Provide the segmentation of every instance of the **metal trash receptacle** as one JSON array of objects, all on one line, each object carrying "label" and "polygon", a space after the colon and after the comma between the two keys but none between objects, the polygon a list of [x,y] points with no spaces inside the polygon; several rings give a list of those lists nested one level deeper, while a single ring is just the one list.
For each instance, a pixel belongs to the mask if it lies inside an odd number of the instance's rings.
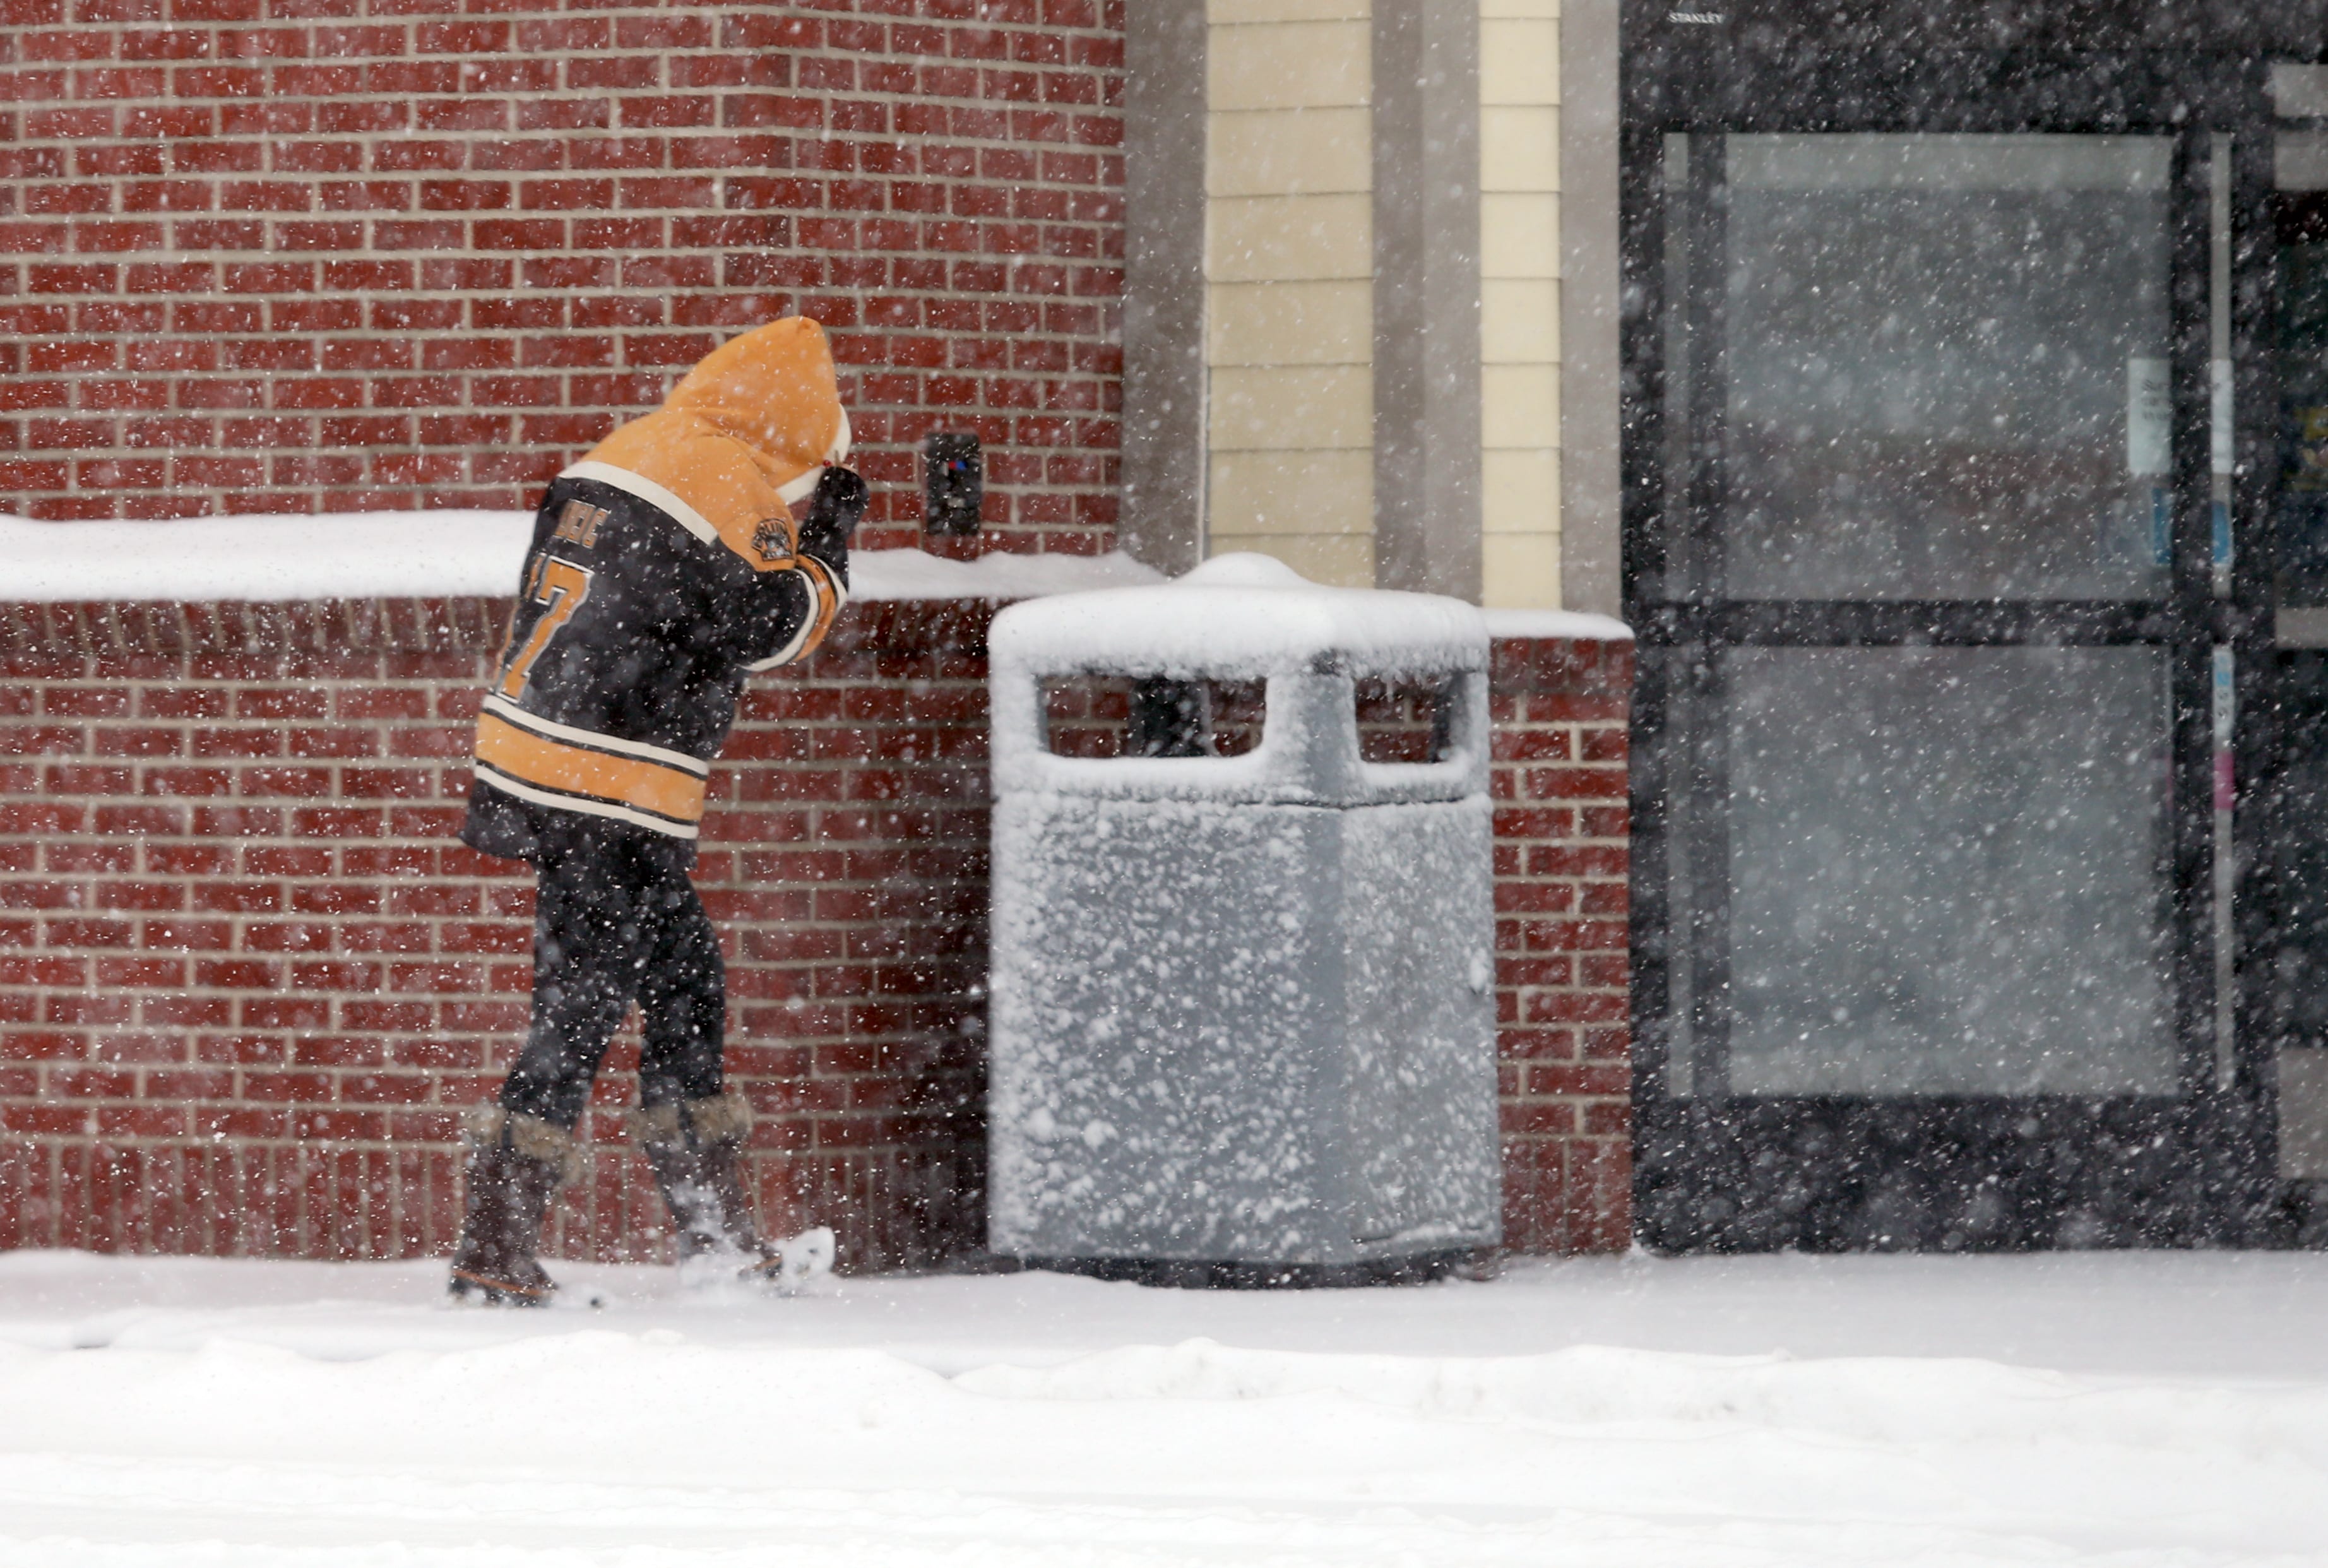
[{"label": "metal trash receptacle", "polygon": [[[997,1253],[1059,1263],[1214,1265],[1251,1274],[1402,1265],[1493,1245],[1499,1240],[1486,623],[1472,606],[1428,595],[1319,588],[1264,557],[1221,557],[1171,585],[1056,596],[1011,606],[996,618],[990,641],[994,778],[989,1244]],[[1266,704],[1258,744],[1242,756],[1066,756],[1048,746],[1045,684],[1095,675],[1169,681],[1262,681]],[[1374,678],[1432,682],[1441,693],[1432,760],[1371,763],[1361,756],[1356,683]]]}]

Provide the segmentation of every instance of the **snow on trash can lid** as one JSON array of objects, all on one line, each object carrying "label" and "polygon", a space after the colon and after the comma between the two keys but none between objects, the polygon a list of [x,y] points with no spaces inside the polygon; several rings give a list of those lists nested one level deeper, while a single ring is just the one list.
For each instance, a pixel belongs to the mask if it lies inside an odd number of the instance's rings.
[{"label": "snow on trash can lid", "polygon": [[1311,666],[1322,656],[1339,656],[1339,667],[1358,674],[1449,673],[1486,669],[1489,634],[1479,609],[1452,597],[1415,593],[1336,587],[1312,583],[1274,558],[1243,551],[1217,556],[1169,584],[1059,595],[1009,606],[993,622],[990,646],[994,667],[1036,676],[1077,672],[1120,672],[1233,680],[1255,678]]},{"label": "snow on trash can lid", "polygon": [[[1271,557],[1224,554],[1169,584],[1062,595],[1009,606],[995,618],[990,638],[995,785],[1000,793],[1056,793],[1131,798],[1347,805],[1463,798],[1486,789],[1488,624],[1478,608],[1448,596],[1314,585]],[[1259,745],[1239,756],[1095,757],[1056,755],[1047,743],[1044,682],[1082,675],[1267,682],[1267,711]],[[1369,762],[1363,758],[1352,695],[1354,679],[1450,679],[1444,750],[1429,762]]]}]

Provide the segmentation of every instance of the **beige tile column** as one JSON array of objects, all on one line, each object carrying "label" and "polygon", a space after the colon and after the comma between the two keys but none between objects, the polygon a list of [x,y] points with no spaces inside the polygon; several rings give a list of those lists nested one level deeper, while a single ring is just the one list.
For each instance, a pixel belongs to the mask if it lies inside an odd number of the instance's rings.
[{"label": "beige tile column", "polygon": [[[1378,276],[1380,227],[1383,158],[1402,154],[1394,111],[1418,82],[1378,80],[1383,22],[1371,0],[1204,0],[1202,119],[1201,446],[1188,470],[1201,470],[1204,553],[1260,549],[1320,581],[1359,586],[1409,576],[1410,555],[1451,583],[1469,584],[1469,569],[1449,571],[1432,551],[1475,551],[1483,603],[1497,607],[1552,607],[1563,604],[1562,0],[1460,0],[1478,7],[1478,429],[1459,436],[1479,458],[1461,509],[1461,541],[1435,512],[1409,507],[1392,521],[1426,531],[1378,540],[1376,489],[1385,431],[1377,391],[1399,380],[1401,361],[1381,359],[1383,331],[1433,330],[1432,350],[1448,335],[1431,322],[1405,323]],[[1413,434],[1447,439],[1445,421],[1422,420]],[[1435,83],[1427,61],[1391,64]]]},{"label": "beige tile column", "polygon": [[1264,550],[1318,581],[1356,587],[1374,583],[1373,472],[1371,78],[1368,0],[1208,0],[1206,129],[1207,552]]},{"label": "beige tile column", "polygon": [[1483,602],[1490,607],[1551,607],[1562,605],[1560,431],[1560,0],[1480,0],[1481,333]]}]

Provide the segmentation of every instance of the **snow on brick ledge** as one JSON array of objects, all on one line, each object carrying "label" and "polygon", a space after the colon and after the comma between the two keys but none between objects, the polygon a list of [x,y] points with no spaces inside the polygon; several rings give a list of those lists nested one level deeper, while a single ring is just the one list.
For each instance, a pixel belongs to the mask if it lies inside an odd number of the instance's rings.
[{"label": "snow on brick ledge", "polygon": [[[534,520],[530,512],[440,510],[323,515],[210,517],[167,521],[37,521],[0,515],[0,602],[291,601],[336,599],[512,596]],[[995,552],[964,563],[911,549],[859,551],[851,559],[852,596],[856,600],[1012,599],[1160,581],[1160,574],[1119,552],[1100,557]]]},{"label": "snow on brick ledge", "polygon": [[[446,509],[381,512],[209,517],[164,521],[40,521],[0,514],[0,603],[281,602],[363,598],[510,596],[534,521],[530,512]],[[1119,551],[1101,556],[992,552],[971,561],[950,560],[914,549],[857,551],[851,559],[852,599],[887,601],[959,598],[1002,601],[1163,581],[1163,575]],[[1486,610],[1489,635],[1497,640],[1630,641],[1631,629],[1611,617],[1549,608]]]},{"label": "snow on brick ledge", "polygon": [[1491,640],[1547,640],[1590,642],[1631,642],[1635,634],[1624,622],[1606,615],[1568,610],[1520,608],[1490,608],[1483,611]]}]

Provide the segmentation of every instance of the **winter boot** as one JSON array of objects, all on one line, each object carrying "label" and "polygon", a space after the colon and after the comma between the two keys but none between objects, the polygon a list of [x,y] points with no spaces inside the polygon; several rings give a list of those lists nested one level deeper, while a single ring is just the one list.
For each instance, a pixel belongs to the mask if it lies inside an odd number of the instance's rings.
[{"label": "winter boot", "polygon": [[830,1271],[834,1251],[832,1233],[821,1227],[776,1244],[759,1237],[743,1187],[740,1153],[753,1119],[749,1103],[732,1089],[721,1095],[636,1111],[627,1120],[631,1134],[646,1156],[673,1221],[680,1263],[714,1254],[737,1260],[739,1279],[794,1288]]},{"label": "winter boot", "polygon": [[451,1264],[450,1294],[495,1306],[536,1307],[548,1305],[558,1288],[535,1257],[544,1210],[553,1191],[579,1173],[580,1151],[571,1133],[539,1118],[488,1104],[471,1111],[465,1129],[471,1150],[467,1169],[465,1225]]}]

